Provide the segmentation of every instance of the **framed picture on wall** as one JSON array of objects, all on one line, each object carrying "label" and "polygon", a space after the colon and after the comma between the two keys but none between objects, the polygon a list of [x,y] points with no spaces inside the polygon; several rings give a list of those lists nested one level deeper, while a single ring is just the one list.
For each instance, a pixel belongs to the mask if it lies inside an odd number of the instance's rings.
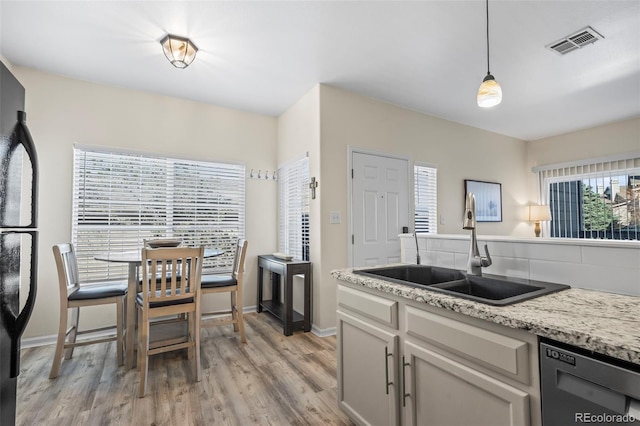
[{"label": "framed picture on wall", "polygon": [[497,183],[471,180],[464,180],[465,188],[465,200],[469,192],[474,193],[476,204],[476,222],[502,222],[502,216],[501,184]]}]

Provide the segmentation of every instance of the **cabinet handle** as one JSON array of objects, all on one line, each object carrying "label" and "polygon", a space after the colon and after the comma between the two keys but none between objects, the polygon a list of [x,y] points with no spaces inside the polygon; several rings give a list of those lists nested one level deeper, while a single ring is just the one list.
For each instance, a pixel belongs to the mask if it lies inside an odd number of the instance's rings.
[{"label": "cabinet handle", "polygon": [[385,386],[386,394],[389,395],[389,386],[393,384],[393,382],[390,382],[389,379],[388,358],[389,357],[393,355],[393,354],[388,352],[388,347],[385,347]]},{"label": "cabinet handle", "polygon": [[409,394],[411,393],[406,393],[406,383],[405,368],[411,364],[406,362],[405,361],[405,356],[403,356],[402,359],[402,383],[403,403],[403,407],[406,407],[406,398],[411,395]]}]

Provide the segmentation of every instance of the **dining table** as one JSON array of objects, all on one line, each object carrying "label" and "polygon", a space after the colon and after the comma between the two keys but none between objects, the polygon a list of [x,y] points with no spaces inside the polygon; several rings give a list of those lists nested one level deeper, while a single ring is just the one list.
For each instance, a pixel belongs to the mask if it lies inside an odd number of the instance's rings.
[{"label": "dining table", "polygon": [[[126,369],[134,368],[135,340],[136,306],[136,296],[138,292],[138,287],[139,277],[138,270],[142,262],[142,250],[136,251],[116,251],[103,253],[95,256],[95,260],[118,263],[128,263],[128,290],[126,302],[126,310],[125,321],[126,325],[125,342],[125,352],[126,356],[125,363]],[[218,256],[224,254],[223,250],[211,248],[205,248],[204,253],[204,258],[209,258]]]}]

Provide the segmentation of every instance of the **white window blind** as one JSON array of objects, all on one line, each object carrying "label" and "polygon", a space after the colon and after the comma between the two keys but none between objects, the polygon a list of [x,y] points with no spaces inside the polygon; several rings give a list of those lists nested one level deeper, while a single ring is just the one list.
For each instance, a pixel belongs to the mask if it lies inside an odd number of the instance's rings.
[{"label": "white window blind", "polygon": [[414,228],[416,232],[427,233],[437,233],[437,168],[428,165],[414,164],[414,201],[415,205]]},{"label": "white window blind", "polygon": [[288,163],[278,170],[279,241],[279,251],[291,255],[296,259],[309,260],[309,238],[310,234],[309,223],[309,166],[308,157]]},{"label": "white window blind", "polygon": [[74,174],[72,239],[78,259],[80,278],[86,281],[120,279],[127,276],[126,264],[97,261],[93,257],[104,252],[140,250],[143,239],[169,237],[182,239],[185,245],[193,246],[203,245],[223,250],[226,254],[204,261],[204,271],[230,271],[236,240],[244,237],[245,221],[245,169],[243,165],[205,162],[140,154],[108,152],[90,148],[74,148]]},{"label": "white window blind", "polygon": [[532,170],[538,173],[540,185],[541,201],[550,207],[552,219],[548,225],[549,235],[556,238],[570,238],[640,240],[640,152],[618,156],[538,167]]}]

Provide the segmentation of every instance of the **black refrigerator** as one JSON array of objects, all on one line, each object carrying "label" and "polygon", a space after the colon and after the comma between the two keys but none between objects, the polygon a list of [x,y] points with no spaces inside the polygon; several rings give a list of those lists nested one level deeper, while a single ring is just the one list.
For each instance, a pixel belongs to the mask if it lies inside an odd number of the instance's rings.
[{"label": "black refrigerator", "polygon": [[24,111],[25,91],[23,87],[1,61],[0,63],[0,425],[5,426],[15,425],[17,377],[19,373],[20,349],[20,339],[29,319],[35,302],[37,275],[37,247],[38,243],[37,216],[38,166],[34,144],[26,124],[26,115]]}]

